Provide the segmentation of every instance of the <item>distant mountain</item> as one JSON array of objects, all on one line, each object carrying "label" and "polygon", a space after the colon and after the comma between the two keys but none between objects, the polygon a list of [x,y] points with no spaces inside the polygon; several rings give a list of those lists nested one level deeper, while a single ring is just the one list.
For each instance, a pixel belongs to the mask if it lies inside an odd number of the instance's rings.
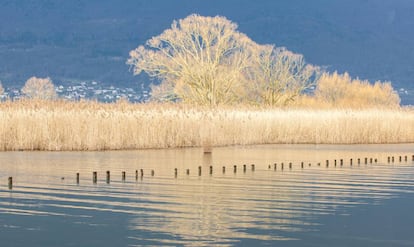
[{"label": "distant mountain", "polygon": [[414,1],[408,0],[264,0],[257,1],[245,0],[121,0],[0,0],[0,77],[4,85],[20,87],[26,79],[32,76],[50,76],[55,83],[88,80],[100,81],[104,84],[121,85],[148,84],[148,79],[144,77],[134,77],[125,64],[129,51],[168,28],[173,20],[183,18],[193,13],[212,16],[221,15],[239,24],[239,29],[258,43],[272,43],[278,46],[285,46],[292,51],[303,54],[309,63],[325,66],[331,71],[348,72],[354,77],[372,80],[391,80],[395,88],[400,90],[405,104],[414,104]]}]

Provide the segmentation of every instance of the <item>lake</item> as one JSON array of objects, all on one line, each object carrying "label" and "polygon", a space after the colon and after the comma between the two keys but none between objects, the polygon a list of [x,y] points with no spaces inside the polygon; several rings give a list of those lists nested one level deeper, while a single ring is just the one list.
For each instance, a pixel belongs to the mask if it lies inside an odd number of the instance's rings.
[{"label": "lake", "polygon": [[[203,150],[198,148],[158,150],[92,152],[0,152],[0,246],[239,246],[414,246],[414,215],[411,211],[414,207],[414,144],[386,145],[264,145],[214,148],[212,154],[203,154]],[[93,182],[93,172],[97,172],[97,182]],[[13,184],[9,186],[8,177],[13,177]],[[110,171],[110,180],[106,178],[106,171]]]}]

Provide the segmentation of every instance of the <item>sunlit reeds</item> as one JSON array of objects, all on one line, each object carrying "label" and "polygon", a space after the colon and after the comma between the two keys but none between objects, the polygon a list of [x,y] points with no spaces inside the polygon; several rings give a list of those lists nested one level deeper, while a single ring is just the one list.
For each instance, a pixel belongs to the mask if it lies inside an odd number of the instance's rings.
[{"label": "sunlit reeds", "polygon": [[369,143],[414,143],[414,111],[409,109],[363,109],[359,110],[343,109],[327,109],[321,110],[309,109],[235,108],[206,108],[169,104],[131,104],[124,102],[112,104],[106,104],[86,101],[82,102],[24,100],[13,102],[4,102],[0,104],[0,150],[105,150],[184,147],[261,144],[274,143],[319,143],[342,144]]}]

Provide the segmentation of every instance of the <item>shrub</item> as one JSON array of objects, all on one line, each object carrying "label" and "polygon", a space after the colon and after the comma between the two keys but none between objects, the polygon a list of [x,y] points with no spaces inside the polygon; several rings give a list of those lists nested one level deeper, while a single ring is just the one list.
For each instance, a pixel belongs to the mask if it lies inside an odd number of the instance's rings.
[{"label": "shrub", "polygon": [[383,82],[377,81],[373,84],[370,84],[367,80],[353,79],[350,77],[348,73],[340,74],[334,72],[333,74],[325,73],[319,79],[315,93],[316,98],[332,106],[356,108],[361,107],[398,107],[400,103],[400,99],[397,93],[393,89],[390,82]]}]

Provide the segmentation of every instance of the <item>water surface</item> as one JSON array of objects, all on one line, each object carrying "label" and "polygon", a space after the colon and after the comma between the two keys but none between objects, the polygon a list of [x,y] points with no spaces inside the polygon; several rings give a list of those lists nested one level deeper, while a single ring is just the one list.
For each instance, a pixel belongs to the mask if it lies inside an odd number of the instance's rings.
[{"label": "water surface", "polygon": [[[211,155],[204,155],[201,149],[184,149],[96,152],[0,152],[0,240],[4,246],[181,246],[248,246],[252,245],[285,246],[414,246],[414,236],[410,233],[414,227],[414,215],[410,212],[414,205],[414,164],[412,160],[414,145],[352,145],[340,146],[318,145],[270,145],[216,148]],[[7,178],[13,176],[13,189],[8,189]],[[97,171],[98,180],[95,185],[92,180],[92,171]],[[108,170],[112,173],[108,184],[105,175]],[[394,157],[394,163],[388,163],[388,157]],[[124,170],[127,174],[124,182],[121,175]],[[76,173],[80,173],[79,185],[76,180]],[[145,176],[139,176],[142,168]],[[199,165],[203,171],[198,174]],[[210,175],[210,165],[214,171]],[[136,169],[140,173],[136,179]]]}]

